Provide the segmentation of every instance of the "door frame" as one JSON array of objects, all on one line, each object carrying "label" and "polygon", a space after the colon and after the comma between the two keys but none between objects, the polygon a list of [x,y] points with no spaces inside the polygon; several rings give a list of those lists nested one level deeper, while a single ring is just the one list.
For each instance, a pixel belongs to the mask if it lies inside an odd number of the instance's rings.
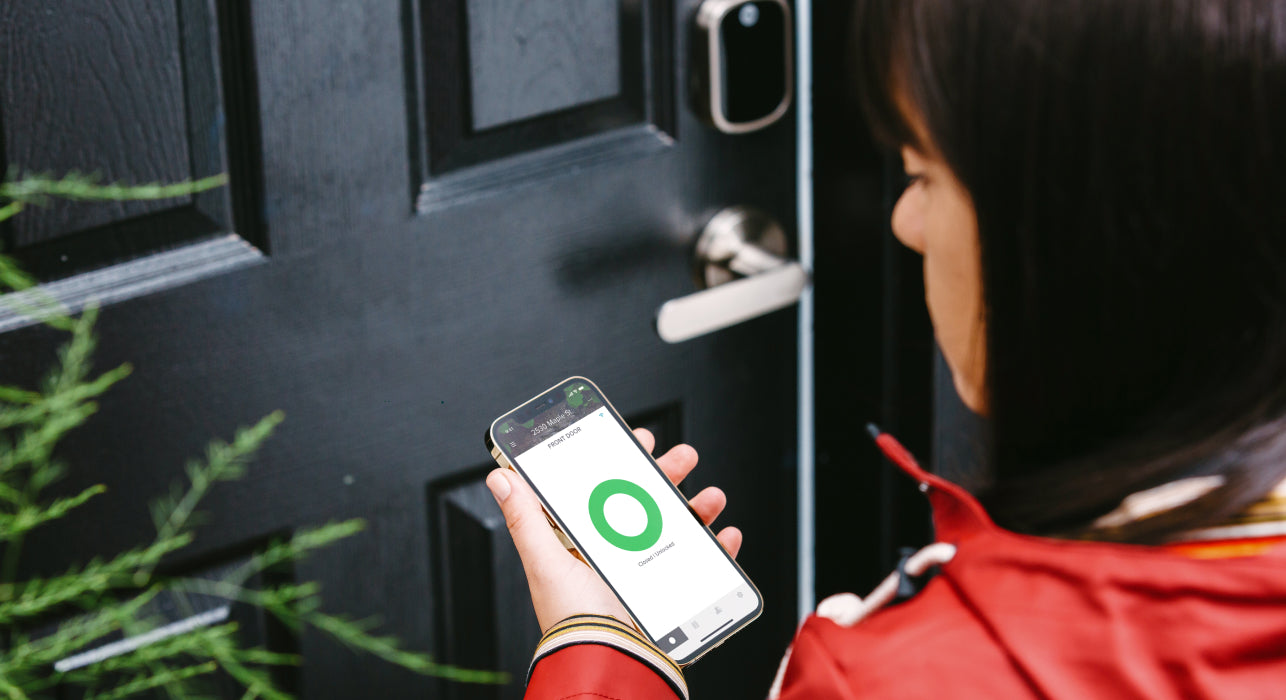
[{"label": "door frame", "polygon": [[[798,306],[797,357],[797,519],[797,587],[798,615],[801,620],[815,609],[815,443],[814,392],[815,370],[813,350],[813,327],[814,315],[813,290],[810,284],[801,295]],[[814,265],[812,85],[812,0],[795,0],[795,36],[797,153],[797,221],[796,225],[799,262],[811,274]]]}]

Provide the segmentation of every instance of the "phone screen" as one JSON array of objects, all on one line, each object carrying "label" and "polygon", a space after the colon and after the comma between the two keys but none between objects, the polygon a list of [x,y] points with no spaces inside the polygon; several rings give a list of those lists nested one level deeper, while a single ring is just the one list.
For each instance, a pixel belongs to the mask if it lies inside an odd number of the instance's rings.
[{"label": "phone screen", "polygon": [[534,487],[565,532],[616,593],[645,632],[665,653],[684,664],[759,614],[760,600],[756,589],[689,508],[685,500],[634,439],[623,422],[590,381],[574,377],[498,420],[493,427],[493,440]]}]

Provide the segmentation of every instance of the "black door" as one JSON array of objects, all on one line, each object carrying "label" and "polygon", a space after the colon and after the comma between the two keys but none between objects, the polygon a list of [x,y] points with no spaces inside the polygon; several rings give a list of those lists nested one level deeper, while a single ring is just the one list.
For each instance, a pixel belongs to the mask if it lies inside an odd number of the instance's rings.
[{"label": "black door", "polygon": [[[482,480],[491,466],[481,435],[493,417],[566,375],[582,373],[598,382],[632,423],[653,429],[662,449],[681,440],[698,446],[703,462],[689,491],[719,483],[732,499],[724,519],[746,532],[742,563],[765,595],[765,616],[688,673],[698,697],[759,697],[765,692],[795,624],[795,312],[783,311],[675,346],[659,341],[652,324],[657,305],[695,290],[691,266],[693,236],[714,213],[731,204],[756,206],[794,230],[795,112],[762,131],[731,137],[697,121],[684,96],[693,1],[355,0],[344,2],[169,0],[11,0],[0,5],[0,122],[4,160],[33,171],[99,171],[106,180],[176,180],[227,171],[231,186],[206,195],[137,205],[60,205],[21,214],[3,232],[11,247],[69,304],[101,299],[99,368],[132,362],[135,374],[104,398],[99,415],[64,444],[67,490],[102,481],[112,489],[68,522],[44,530],[24,561],[25,572],[49,571],[142,542],[152,533],[146,502],[164,492],[207,441],[280,408],[288,416],[243,481],[214,489],[196,545],[175,566],[214,568],[235,562],[271,537],[326,520],[358,516],[369,521],[367,532],[295,565],[295,578],[321,582],[329,610],[383,620],[383,630],[448,662],[514,671],[519,682],[497,695],[516,698],[537,633],[515,553]],[[301,694],[306,697],[494,697],[498,691],[418,678],[307,633],[289,643],[302,651]],[[1,318],[0,359],[6,383],[34,382],[50,363],[57,336],[12,316]]]}]

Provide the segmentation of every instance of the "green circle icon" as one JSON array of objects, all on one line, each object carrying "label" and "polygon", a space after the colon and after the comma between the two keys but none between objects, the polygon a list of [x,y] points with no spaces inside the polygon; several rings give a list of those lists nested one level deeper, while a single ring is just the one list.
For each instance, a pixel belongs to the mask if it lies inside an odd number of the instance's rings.
[{"label": "green circle icon", "polygon": [[[643,551],[653,546],[659,540],[662,529],[662,519],[659,507],[655,501],[643,488],[632,482],[621,479],[609,479],[595,487],[589,498],[589,514],[593,524],[603,538],[616,547],[630,551]],[[605,505],[609,497],[620,494],[632,497],[642,505],[647,517],[646,526],[641,533],[631,536],[621,534],[608,523],[605,512]]]}]

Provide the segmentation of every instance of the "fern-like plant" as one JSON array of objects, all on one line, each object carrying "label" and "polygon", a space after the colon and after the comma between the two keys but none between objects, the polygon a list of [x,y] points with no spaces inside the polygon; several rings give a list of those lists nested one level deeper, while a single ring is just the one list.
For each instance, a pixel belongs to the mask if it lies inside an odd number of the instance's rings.
[{"label": "fern-like plant", "polygon": [[[311,583],[271,583],[263,574],[362,530],[361,520],[333,522],[295,532],[289,539],[275,541],[237,567],[210,578],[162,576],[156,572],[165,559],[193,542],[193,515],[213,485],[241,478],[251,457],[284,418],[279,411],[236,433],[230,441],[212,441],[203,458],[189,462],[170,494],[151,504],[156,536],[129,551],[79,564],[54,577],[17,579],[23,542],[28,532],[52,521],[76,517],[77,508],[106,492],[99,484],[72,495],[48,498],[45,492],[65,471],[54,456],[59,440],[96,413],[96,399],[131,372],[127,364],[99,373],[92,371],[96,309],[91,305],[76,317],[47,295],[8,258],[0,255],[0,302],[68,335],[48,376],[38,388],[0,384],[0,625],[0,696],[16,700],[49,696],[58,690],[74,687],[87,699],[106,700],[159,692],[176,699],[201,695],[212,674],[220,670],[240,686],[243,700],[289,698],[272,669],[299,663],[298,656],[245,645],[225,612],[192,616],[177,624],[156,617],[154,610],[158,597],[223,601],[257,606],[291,629],[315,628],[355,650],[422,674],[475,683],[507,683],[506,674],[458,668],[437,663],[426,654],[404,649],[395,638],[373,635],[371,624],[322,611],[319,587]],[[178,185],[100,184],[95,177],[73,173],[60,178],[11,172],[0,186],[0,223],[29,207],[57,199],[88,200],[164,199],[224,185],[223,175]]]}]

